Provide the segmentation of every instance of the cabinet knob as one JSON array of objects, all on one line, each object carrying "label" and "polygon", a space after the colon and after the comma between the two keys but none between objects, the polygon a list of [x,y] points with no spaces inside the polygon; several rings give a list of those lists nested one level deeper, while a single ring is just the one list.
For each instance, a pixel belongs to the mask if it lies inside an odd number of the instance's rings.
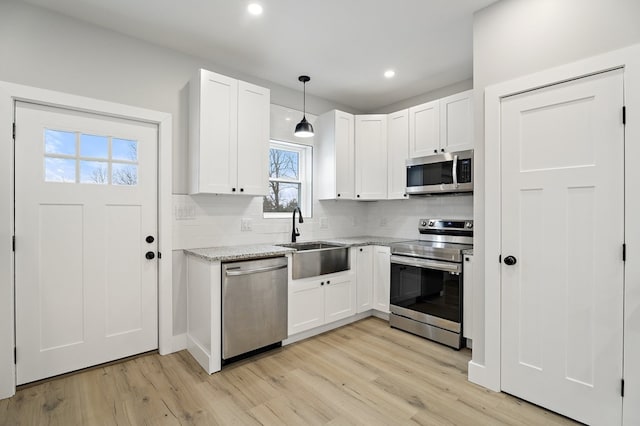
[{"label": "cabinet knob", "polygon": [[150,235],[145,238],[145,241],[150,244],[154,242],[155,240],[153,236]]},{"label": "cabinet knob", "polygon": [[434,153],[437,153],[437,149],[434,149]]},{"label": "cabinet knob", "polygon": [[407,196],[406,192],[404,195],[403,193],[403,197],[407,197]]},{"label": "cabinet knob", "polygon": [[466,256],[465,261],[469,262],[467,261],[469,261],[471,260],[467,257]]},{"label": "cabinet knob", "polygon": [[337,197],[340,197],[342,195],[339,193],[338,192]]},{"label": "cabinet knob", "polygon": [[232,188],[232,192],[236,192],[236,188]]},{"label": "cabinet knob", "polygon": [[359,195],[358,193],[357,198],[360,198],[360,194]]},{"label": "cabinet knob", "polygon": [[151,251],[148,251],[145,255],[146,259],[151,260],[155,258],[155,253]]},{"label": "cabinet knob", "polygon": [[363,248],[360,248],[359,251],[362,252],[363,250]]},{"label": "cabinet knob", "polygon": [[327,283],[328,286],[330,283],[329,279],[326,283]]},{"label": "cabinet knob", "polygon": [[442,147],[441,152],[445,152],[444,147],[443,149]]},{"label": "cabinet knob", "polygon": [[321,286],[324,286],[324,282],[321,282]]},{"label": "cabinet knob", "polygon": [[240,188],[240,192],[244,192],[244,188]]}]

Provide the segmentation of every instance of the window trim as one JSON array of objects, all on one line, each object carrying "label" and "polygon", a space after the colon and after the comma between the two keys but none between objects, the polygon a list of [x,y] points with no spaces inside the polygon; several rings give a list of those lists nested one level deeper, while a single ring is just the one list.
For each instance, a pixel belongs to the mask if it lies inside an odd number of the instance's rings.
[{"label": "window trim", "polygon": [[[313,218],[313,146],[310,145],[284,141],[275,139],[269,139],[269,149],[281,149],[298,153],[299,179],[283,178],[268,178],[268,181],[276,181],[286,183],[301,184],[301,196],[302,200],[299,204],[304,218]],[[266,212],[263,210],[263,218],[268,219],[289,219],[293,216],[291,212]]]}]

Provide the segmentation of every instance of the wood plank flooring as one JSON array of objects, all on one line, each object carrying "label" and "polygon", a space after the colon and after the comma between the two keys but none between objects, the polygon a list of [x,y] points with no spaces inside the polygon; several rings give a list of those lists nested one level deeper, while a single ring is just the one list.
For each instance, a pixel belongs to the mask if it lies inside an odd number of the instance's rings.
[{"label": "wood plank flooring", "polygon": [[491,392],[467,381],[468,349],[458,352],[410,334],[390,328],[386,322],[376,318],[369,318],[345,327],[225,367],[222,372],[208,376],[185,351],[166,356],[153,354],[67,376],[19,390],[14,397],[0,401],[0,425],[256,425],[337,425],[350,424],[373,425],[559,425],[576,424],[570,420],[505,394]]}]

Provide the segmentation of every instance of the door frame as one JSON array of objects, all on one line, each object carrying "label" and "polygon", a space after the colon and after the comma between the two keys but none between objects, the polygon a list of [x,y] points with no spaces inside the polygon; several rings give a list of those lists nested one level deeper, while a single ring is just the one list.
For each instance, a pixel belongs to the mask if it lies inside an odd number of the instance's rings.
[{"label": "door frame", "polygon": [[624,355],[625,396],[623,400],[623,424],[638,424],[640,420],[640,381],[630,379],[640,377],[640,336],[640,327],[636,324],[634,331],[631,325],[634,316],[637,324],[640,312],[640,256],[634,255],[640,246],[640,222],[633,219],[640,217],[640,192],[627,183],[640,182],[640,168],[631,159],[640,159],[640,44],[638,44],[590,58],[487,87],[484,101],[485,145],[476,150],[476,158],[485,158],[484,195],[484,211],[478,214],[483,216],[485,241],[475,248],[483,255],[484,276],[476,276],[476,281],[482,296],[474,300],[474,320],[478,330],[484,330],[484,335],[477,333],[474,337],[473,359],[469,364],[469,380],[495,391],[501,391],[501,269],[497,259],[501,252],[501,131],[501,98],[589,75],[618,68],[624,68],[624,99],[626,107],[625,149],[625,237],[629,255],[625,264]]},{"label": "door frame", "polygon": [[0,399],[9,397],[15,394],[16,382],[14,358],[15,334],[14,271],[14,255],[12,246],[14,223],[14,163],[13,126],[16,101],[22,101],[150,123],[158,125],[158,251],[164,255],[158,266],[158,330],[159,352],[163,355],[173,352],[172,341],[172,241],[171,213],[172,209],[172,114],[48,90],[0,81],[0,140],[5,149],[0,158]]}]

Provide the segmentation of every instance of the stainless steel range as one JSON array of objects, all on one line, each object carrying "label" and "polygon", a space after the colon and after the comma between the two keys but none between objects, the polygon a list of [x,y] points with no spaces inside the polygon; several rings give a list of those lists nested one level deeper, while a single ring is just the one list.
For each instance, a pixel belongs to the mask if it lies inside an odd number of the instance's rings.
[{"label": "stainless steel range", "polygon": [[391,246],[390,325],[444,344],[460,350],[463,345],[462,329],[463,273],[463,250],[472,248],[473,238],[473,220],[420,219],[418,228],[420,235],[419,240],[395,244]]}]

